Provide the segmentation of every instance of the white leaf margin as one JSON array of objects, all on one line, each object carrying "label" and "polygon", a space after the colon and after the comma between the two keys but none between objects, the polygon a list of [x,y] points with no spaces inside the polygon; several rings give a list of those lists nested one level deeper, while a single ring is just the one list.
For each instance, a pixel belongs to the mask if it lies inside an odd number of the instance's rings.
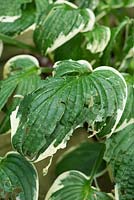
[{"label": "white leaf margin", "polygon": [[[46,53],[47,54],[48,54],[52,52],[56,49],[62,45],[66,42],[68,41],[80,32],[84,32],[91,31],[93,29],[95,22],[95,16],[92,10],[91,10],[87,8],[88,9],[84,9],[87,11],[89,17],[89,21],[86,25],[84,22],[84,18],[83,20],[83,24],[82,22],[78,28],[74,28],[70,33],[66,35],[61,31],[60,35],[59,35],[51,46],[47,48]],[[57,4],[64,4],[68,5],[73,8],[75,9],[79,8],[74,4],[63,0],[58,0],[55,2],[55,6]]]}]

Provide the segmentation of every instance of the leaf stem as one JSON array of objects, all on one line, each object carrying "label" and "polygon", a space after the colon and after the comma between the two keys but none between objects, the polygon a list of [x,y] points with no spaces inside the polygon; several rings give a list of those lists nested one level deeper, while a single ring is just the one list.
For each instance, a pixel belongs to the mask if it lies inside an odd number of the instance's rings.
[{"label": "leaf stem", "polygon": [[90,176],[89,184],[92,185],[93,179],[94,179],[94,175],[95,175],[102,161],[105,150],[105,145],[102,145],[102,147],[99,153],[99,156],[98,161],[97,159],[92,170]]},{"label": "leaf stem", "polygon": [[11,45],[16,46],[23,49],[29,49],[31,51],[36,52],[36,48],[30,45],[24,43],[15,39],[14,38],[1,33],[0,34],[0,39],[4,42]]}]

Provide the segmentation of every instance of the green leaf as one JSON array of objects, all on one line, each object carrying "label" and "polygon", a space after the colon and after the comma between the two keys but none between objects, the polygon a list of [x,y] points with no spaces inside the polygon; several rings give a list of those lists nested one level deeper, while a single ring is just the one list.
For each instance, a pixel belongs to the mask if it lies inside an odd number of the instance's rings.
[{"label": "green leaf", "polygon": [[134,73],[134,69],[133,65],[134,67],[133,61],[134,63],[134,33],[133,35],[134,29],[134,20],[132,19],[130,19],[130,20],[126,27],[125,40],[122,54],[121,59],[121,63],[119,69],[119,71],[124,72],[130,73],[132,75]]},{"label": "green leaf", "polygon": [[5,64],[4,71],[4,76],[6,79],[1,81],[0,88],[0,110],[4,107],[8,100],[11,95],[13,95],[17,98],[13,98],[13,101],[11,106],[10,104],[10,108],[7,114],[6,118],[3,119],[0,126],[0,133],[4,133],[3,132],[6,127],[6,129],[10,126],[7,126],[7,122],[9,125],[9,117],[11,113],[16,107],[18,105],[25,95],[30,93],[34,90],[38,88],[41,84],[41,80],[39,76],[39,64],[37,60],[33,57],[28,55],[20,55],[12,58]]},{"label": "green leaf", "polygon": [[21,15],[21,6],[32,1],[33,0],[12,0],[14,1],[10,0],[0,0],[0,22],[12,22],[19,18]]},{"label": "green leaf", "polygon": [[35,0],[36,10],[36,24],[40,24],[40,19],[42,22],[42,18],[46,19],[44,18],[47,17],[48,14],[53,7],[53,2],[50,0]]},{"label": "green leaf", "polygon": [[[67,151],[59,158],[56,168],[56,175],[60,175],[62,173],[66,171],[73,170],[77,170],[87,175],[90,175],[93,168],[95,164],[96,160],[100,159],[99,158],[100,152],[103,146],[104,147],[106,146],[102,143],[92,143],[86,142],[79,145],[80,146],[73,147]],[[104,160],[97,170],[97,174],[106,168]]]},{"label": "green leaf", "polygon": [[131,76],[134,72],[134,47],[130,49],[128,53],[122,61],[119,69],[121,72],[123,71],[127,71],[126,72],[131,74]]},{"label": "green leaf", "polygon": [[43,55],[46,53],[52,52],[53,51],[66,42],[72,38],[80,32],[85,31],[91,30],[93,27],[95,20],[95,19],[94,15],[92,11],[88,9],[79,9],[73,4],[66,1],[63,1],[63,3],[61,3],[57,1],[52,8],[46,17],[46,13],[40,17],[39,25],[38,23],[34,34],[34,40],[37,47]]},{"label": "green leaf", "polygon": [[[123,20],[118,26],[111,29],[111,36],[109,44],[105,50],[103,55],[102,58],[102,62],[106,64],[107,65],[111,65],[111,64],[113,65],[112,61],[113,61],[111,58],[112,56],[112,52],[114,48],[117,44],[118,40],[117,39],[121,32],[126,26],[129,22],[129,19],[127,18]],[[115,60],[116,56],[119,56],[115,54],[114,57],[114,64],[115,64]]]},{"label": "green leaf", "polygon": [[104,136],[113,132],[123,112],[126,101],[127,90],[125,81],[121,74],[114,69],[109,67],[99,67],[92,72],[90,64],[85,61],[74,61],[71,60],[58,62],[54,65],[54,77],[49,78],[44,81],[44,85],[39,89],[25,97],[20,106],[18,113],[14,112],[12,114],[12,118],[11,122],[13,130],[12,133],[13,136],[12,141],[14,148],[22,154],[32,160],[39,160],[52,155],[59,149],[65,147],[67,141],[77,127],[82,126],[85,121],[89,124],[89,129],[93,131],[93,135],[98,132],[98,136]]},{"label": "green leaf", "polygon": [[126,105],[122,116],[117,126],[116,131],[122,130],[126,127],[131,124],[134,124],[134,105],[133,107],[134,101],[134,90],[133,86],[134,82],[134,77],[130,75],[126,74],[124,74],[124,77],[127,83],[128,93]]},{"label": "green leaf", "polygon": [[114,133],[112,137],[108,140],[107,140],[106,144],[107,150],[105,156],[105,160],[110,164],[115,181],[118,187],[119,197],[120,200],[128,200],[133,199],[134,195],[134,156],[133,158],[134,152],[134,123],[127,126],[118,132]]},{"label": "green leaf", "polygon": [[103,51],[104,51],[104,50],[108,44],[110,39],[111,33],[110,28],[105,26],[100,25],[96,25],[92,31],[90,32],[86,32],[84,35],[86,39],[87,45],[86,44],[86,49],[90,50],[92,54],[93,53],[99,53]]},{"label": "green leaf", "polygon": [[17,153],[11,152],[4,157],[0,157],[0,179],[1,177],[0,184],[0,199],[12,199],[31,200],[37,200],[38,198],[38,176],[35,167],[30,163],[23,157]]},{"label": "green leaf", "polygon": [[82,173],[81,172],[72,170],[73,171],[69,171],[62,174],[57,178],[52,186],[48,192],[46,196],[45,200],[75,200],[73,199],[82,200],[95,200],[93,199],[100,200],[111,200],[112,198],[107,194],[103,192],[102,192],[95,188],[90,186],[89,182],[89,178]]},{"label": "green leaf", "polygon": [[[85,46],[83,46],[84,40],[84,36],[81,34],[79,34],[77,35],[67,42],[60,47],[55,50],[54,55],[54,59],[55,61],[64,60],[70,59],[77,60],[80,58],[83,59],[85,59],[85,55],[88,59],[89,57],[89,51],[85,49]],[[79,45],[79,49],[78,47]],[[72,50],[73,48],[73,52]]]},{"label": "green leaf", "polygon": [[0,33],[1,33],[12,36],[15,35],[17,35],[21,33],[32,25],[34,24],[35,20],[35,8],[31,5],[30,5],[25,8],[27,9],[22,10],[22,14],[21,17],[12,22],[1,22],[0,20]]}]

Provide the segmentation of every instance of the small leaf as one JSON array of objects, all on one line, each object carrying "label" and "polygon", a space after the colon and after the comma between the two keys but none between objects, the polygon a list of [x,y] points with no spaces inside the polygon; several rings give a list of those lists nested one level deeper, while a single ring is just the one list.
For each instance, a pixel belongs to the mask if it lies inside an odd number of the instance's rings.
[{"label": "small leaf", "polygon": [[82,173],[81,172],[72,170],[73,171],[69,171],[62,174],[57,178],[48,192],[46,196],[45,200],[75,200],[73,199],[82,200],[95,200],[93,199],[100,200],[111,200],[112,198],[107,194],[103,192],[102,192],[95,188],[90,186],[89,182],[89,178]]},{"label": "small leaf", "polygon": [[10,0],[0,0],[0,22],[12,22],[19,18],[21,15],[21,6],[32,1],[33,0],[12,0],[14,1]]},{"label": "small leaf", "polygon": [[[28,94],[34,90],[38,88],[38,86],[42,83],[40,78],[39,75],[39,66],[38,62],[34,57],[27,55],[20,55],[12,58],[5,64],[4,69],[4,76],[6,79],[1,81],[0,88],[0,110],[4,107],[8,100],[11,95],[15,95],[13,96],[17,97],[12,99],[13,101],[11,106],[10,104],[10,108],[7,114],[6,118],[3,119],[0,126],[0,131],[2,134],[4,130],[5,132],[5,128],[9,128],[9,117],[11,113],[16,107],[20,102],[26,94]],[[8,127],[7,125],[8,122]]]},{"label": "small leaf", "polygon": [[91,32],[87,32],[84,34],[86,39],[87,44],[86,48],[92,52],[90,53],[99,53],[103,51],[104,51],[104,50],[108,44],[110,39],[111,33],[110,28],[105,26],[96,25],[92,31]]},{"label": "small leaf", "polygon": [[[73,147],[67,151],[60,157],[56,167],[56,174],[59,175],[64,172],[66,171],[73,170],[77,170],[87,175],[90,175],[93,168],[96,162],[99,158],[100,152],[103,146],[106,146],[102,143],[92,143],[86,142],[79,145],[80,146]],[[97,171],[98,173],[105,169],[105,162],[103,161],[99,167],[98,171]]]},{"label": "small leaf", "polygon": [[79,33],[79,32],[88,31],[92,29],[95,21],[95,19],[94,15],[92,11],[88,9],[79,9],[73,4],[66,1],[57,1],[52,8],[46,17],[46,14],[41,17],[40,16],[40,21],[37,25],[36,29],[34,33],[34,40],[37,47],[41,52],[43,54],[48,53],[53,51]]},{"label": "small leaf", "polygon": [[32,200],[38,200],[38,176],[35,167],[30,163],[23,157],[17,153],[11,152],[6,155],[6,156],[2,158],[1,156],[0,161],[0,179],[1,177],[0,184],[0,199],[11,199]]},{"label": "small leaf", "polygon": [[[25,156],[26,156],[31,160],[39,160],[51,156],[60,148],[65,148],[67,141],[73,133],[73,130],[80,126],[86,121],[89,125],[89,129],[93,131],[94,135],[97,131],[99,136],[104,136],[113,132],[122,115],[126,101],[127,89],[125,81],[121,74],[114,69],[109,67],[100,67],[91,72],[91,65],[86,61],[74,61],[70,60],[58,62],[54,65],[54,76],[45,80],[43,86],[31,94],[27,95],[22,102],[17,113],[12,112],[13,120],[10,121],[16,126],[15,130],[17,130],[12,139],[12,142],[15,149]],[[16,124],[17,119],[17,126]]]}]

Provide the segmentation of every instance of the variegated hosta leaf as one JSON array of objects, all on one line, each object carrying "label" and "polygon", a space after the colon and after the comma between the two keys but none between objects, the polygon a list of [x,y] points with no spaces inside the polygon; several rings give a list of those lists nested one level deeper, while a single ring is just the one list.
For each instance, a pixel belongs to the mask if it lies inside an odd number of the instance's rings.
[{"label": "variegated hosta leaf", "polygon": [[30,5],[25,8],[27,9],[22,10],[22,13],[20,17],[14,21],[12,22],[13,21],[5,22],[1,22],[0,20],[0,33],[1,33],[12,36],[15,35],[22,33],[24,30],[28,30],[29,27],[29,29],[31,28],[32,30],[32,26],[34,29],[35,15],[35,8],[31,5]]},{"label": "variegated hosta leaf", "polygon": [[[66,171],[73,170],[77,170],[82,172],[87,175],[90,175],[93,168],[96,162],[99,159],[100,155],[100,151],[104,148],[105,150],[105,145],[102,143],[93,143],[85,142],[75,147],[73,147],[71,148],[62,155],[61,156],[58,161],[56,167],[56,175],[58,175]],[[98,173],[104,170],[106,166],[104,161],[103,161],[97,170],[96,173]]]},{"label": "variegated hosta leaf", "polygon": [[0,57],[1,57],[3,50],[3,43],[0,39]]},{"label": "variegated hosta leaf", "polygon": [[119,192],[119,199],[122,200],[128,200],[133,199],[134,195],[134,149],[134,124],[130,124],[118,132],[114,133],[112,137],[106,141],[107,151],[106,149],[105,160],[109,163],[110,163],[113,174],[115,181],[116,185],[117,184]]},{"label": "variegated hosta leaf", "polygon": [[30,200],[38,200],[38,176],[35,167],[30,163],[23,157],[17,153],[11,152],[4,157],[0,157],[0,199],[11,199]]},{"label": "variegated hosta leaf", "polygon": [[7,102],[9,97],[13,94],[17,97],[15,99],[14,97],[13,104],[9,107],[11,107],[6,120],[2,121],[1,125],[0,126],[0,132],[2,133],[4,129],[5,125],[9,119],[9,116],[12,110],[16,109],[15,108],[26,94],[28,94],[34,90],[38,88],[38,87],[41,83],[41,80],[38,74],[39,74],[39,66],[38,62],[34,57],[27,55],[20,55],[12,58],[5,64],[4,69],[4,76],[6,79],[1,81],[0,88],[0,110],[2,109]]},{"label": "variegated hosta leaf", "polygon": [[53,7],[50,11],[46,17],[46,13],[40,18],[40,22],[37,25],[36,29],[34,33],[34,40],[38,49],[40,50],[42,54],[48,53],[53,51],[60,46],[72,38],[80,32],[92,30],[95,21],[95,17],[92,11],[88,9],[79,9],[73,4],[66,1],[65,1],[60,0],[55,3]]},{"label": "variegated hosta leaf", "polygon": [[81,172],[72,170],[73,171],[69,171],[62,174],[57,178],[52,186],[48,192],[46,196],[45,200],[75,200],[73,199],[82,200],[111,200],[112,198],[107,194],[103,192],[102,192],[95,188],[90,186],[90,182],[89,178],[82,173]]},{"label": "variegated hosta leaf", "polygon": [[0,22],[12,22],[19,18],[21,15],[21,6],[32,1],[33,0],[12,0],[14,1],[10,0],[0,0]]},{"label": "variegated hosta leaf", "polygon": [[103,51],[106,47],[107,46],[110,39],[111,33],[110,28],[105,26],[100,25],[96,25],[92,31],[91,32],[87,32],[84,34],[86,39],[87,44],[86,48],[92,52],[90,53],[98,53]]},{"label": "variegated hosta leaf", "polygon": [[134,86],[133,88],[134,82],[134,77],[130,75],[126,74],[124,76],[126,80],[128,89],[128,95],[126,105],[122,116],[118,124],[116,131],[122,130],[126,127],[131,124],[134,124]]},{"label": "variegated hosta leaf", "polygon": [[127,89],[125,81],[121,74],[114,69],[109,67],[100,67],[92,71],[89,63],[85,61],[76,61],[68,60],[66,61],[57,62],[54,66],[54,77],[45,80],[44,85],[39,89],[25,97],[20,106],[18,113],[13,112],[11,117],[12,133],[13,136],[12,141],[14,148],[22,154],[32,160],[39,160],[52,155],[60,148],[64,148],[69,137],[78,126],[82,126],[84,122],[88,123],[90,128],[94,134],[98,132],[99,136],[104,136],[113,132],[123,112],[126,101]]}]

